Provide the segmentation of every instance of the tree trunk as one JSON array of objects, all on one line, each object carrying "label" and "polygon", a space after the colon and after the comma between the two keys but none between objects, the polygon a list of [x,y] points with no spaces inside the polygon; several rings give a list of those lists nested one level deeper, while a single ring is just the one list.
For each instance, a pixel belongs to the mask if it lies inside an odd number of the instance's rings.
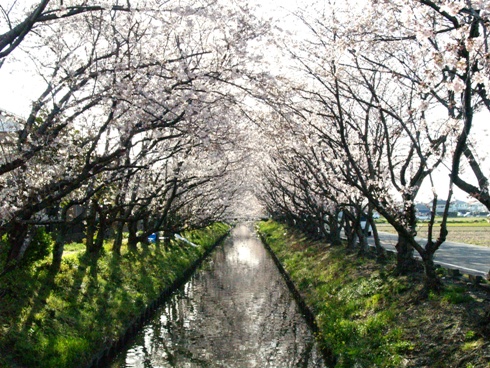
[{"label": "tree trunk", "polygon": [[121,254],[122,240],[123,240],[124,222],[122,221],[118,221],[116,226],[115,233],[115,237],[112,249],[112,252],[119,255]]},{"label": "tree trunk", "polygon": [[428,254],[423,256],[424,276],[424,287],[426,292],[432,291],[439,292],[441,291],[443,286],[442,282],[436,272],[435,266],[432,254]]},{"label": "tree trunk", "polygon": [[150,245],[150,240],[149,242],[148,237],[143,235],[144,236],[140,236],[139,235],[138,240],[141,244],[141,245],[148,246]]},{"label": "tree trunk", "polygon": [[385,261],[386,259],[386,254],[385,250],[381,245],[379,237],[379,234],[377,230],[376,224],[372,216],[370,216],[368,220],[371,226],[376,252],[376,256],[378,261]]},{"label": "tree trunk", "polygon": [[347,238],[347,246],[348,250],[354,251],[357,245],[357,243],[358,237],[354,227],[352,225],[350,221],[346,220],[345,223],[345,234]]},{"label": "tree trunk", "polygon": [[359,255],[367,255],[369,252],[369,247],[367,238],[367,234],[365,231],[365,229],[361,229],[361,230],[357,232],[357,234],[359,241],[359,252],[358,250]]},{"label": "tree trunk", "polygon": [[340,245],[342,244],[341,235],[341,226],[340,226],[337,213],[335,213],[335,215],[331,216],[330,223],[331,235],[332,243],[330,243],[334,246]]},{"label": "tree trunk", "polygon": [[52,255],[52,266],[53,270],[59,270],[61,264],[64,248],[66,236],[68,229],[67,225],[64,221],[63,223],[59,224],[57,228],[55,243],[54,243]]},{"label": "tree trunk", "polygon": [[137,235],[137,221],[128,221],[128,230],[129,234],[128,239],[128,249],[133,250],[133,251],[137,249],[138,238]]},{"label": "tree trunk", "polygon": [[103,244],[105,239],[105,235],[107,228],[107,213],[105,213],[102,209],[99,213],[99,220],[97,236],[95,240],[93,249],[93,253],[97,253],[101,251],[103,247]]},{"label": "tree trunk", "polygon": [[96,213],[95,204],[91,202],[88,214],[86,220],[86,248],[87,252],[92,253],[94,252],[94,241],[96,230]]},{"label": "tree trunk", "polygon": [[416,269],[416,262],[413,256],[413,248],[410,244],[409,240],[402,235],[398,233],[398,241],[396,245],[397,255],[397,261],[396,270],[397,274],[402,275],[406,275]]},{"label": "tree trunk", "polygon": [[28,225],[19,222],[15,222],[12,227],[8,234],[8,241],[10,248],[7,259],[7,265],[11,264],[15,261],[20,261],[28,245]]}]

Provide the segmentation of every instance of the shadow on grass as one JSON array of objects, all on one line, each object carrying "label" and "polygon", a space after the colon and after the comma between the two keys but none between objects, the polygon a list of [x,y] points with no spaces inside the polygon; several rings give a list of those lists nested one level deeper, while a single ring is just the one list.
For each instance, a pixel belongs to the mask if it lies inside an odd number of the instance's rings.
[{"label": "shadow on grass", "polygon": [[7,291],[1,301],[0,314],[0,321],[3,327],[3,332],[0,336],[0,343],[6,351],[17,351],[22,356],[11,356],[14,361],[19,360],[24,363],[33,365],[38,363],[35,358],[35,350],[39,351],[40,340],[51,327],[49,321],[55,318],[55,310],[48,308],[47,300],[52,293],[56,293],[58,287],[55,280],[59,271],[59,267],[54,267],[44,260],[43,262],[17,269],[2,279],[2,287]]},{"label": "shadow on grass", "polygon": [[23,366],[51,367],[56,366],[85,366],[95,354],[120,337],[134,320],[138,319],[148,303],[152,303],[192,262],[191,258],[198,258],[201,251],[175,242],[169,250],[155,245],[141,246],[120,256],[111,253],[89,254],[83,253],[66,255],[59,265],[51,265],[47,259],[23,270],[19,270],[0,280],[0,290],[7,290],[0,299],[0,350],[14,352],[8,355],[11,361],[17,361]]}]

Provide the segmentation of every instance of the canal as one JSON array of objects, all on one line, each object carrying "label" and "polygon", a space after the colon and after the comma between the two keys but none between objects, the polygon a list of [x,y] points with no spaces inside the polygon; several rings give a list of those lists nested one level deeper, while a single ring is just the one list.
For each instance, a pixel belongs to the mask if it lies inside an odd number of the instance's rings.
[{"label": "canal", "polygon": [[254,232],[252,223],[244,223],[235,227],[222,246],[218,247],[191,280],[157,311],[156,316],[144,326],[140,332],[116,358],[110,367],[143,367],[147,368],[170,367],[325,367],[313,336],[275,264]]}]

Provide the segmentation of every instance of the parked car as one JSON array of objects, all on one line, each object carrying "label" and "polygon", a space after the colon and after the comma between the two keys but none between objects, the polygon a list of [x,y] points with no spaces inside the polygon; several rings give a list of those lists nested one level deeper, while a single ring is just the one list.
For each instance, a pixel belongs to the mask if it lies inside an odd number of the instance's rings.
[{"label": "parked car", "polygon": [[361,215],[361,220],[360,224],[362,229],[366,231],[367,235],[370,236],[372,235],[372,231],[370,226],[368,223],[367,227],[368,226],[366,229],[367,217],[363,215]]},{"label": "parked car", "polygon": [[156,243],[157,238],[158,234],[156,233],[152,233],[152,234],[148,236],[148,242],[154,244],[152,243]]}]

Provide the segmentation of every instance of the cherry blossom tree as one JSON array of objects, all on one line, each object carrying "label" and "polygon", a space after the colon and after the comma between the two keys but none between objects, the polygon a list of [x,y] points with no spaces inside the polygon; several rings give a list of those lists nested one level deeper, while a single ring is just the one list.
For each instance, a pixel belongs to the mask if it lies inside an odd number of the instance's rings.
[{"label": "cherry blossom tree", "polygon": [[[342,185],[362,193],[362,197],[356,199],[358,205],[368,201],[367,213],[377,209],[394,226],[400,236],[397,246],[399,273],[408,272],[413,266],[412,249],[416,249],[421,256],[425,267],[427,289],[437,289],[439,284],[437,276],[434,271],[433,255],[446,238],[447,230],[443,221],[438,239],[434,242],[431,237],[424,247],[415,242],[416,224],[414,201],[424,180],[428,180],[445,157],[447,142],[451,141],[454,126],[445,119],[436,118],[432,112],[438,101],[435,95],[420,92],[418,83],[398,76],[407,74],[407,60],[411,60],[410,67],[419,71],[427,62],[426,58],[414,58],[417,48],[394,49],[353,37],[350,26],[342,28],[337,14],[330,13],[322,17],[317,11],[311,19],[301,15],[301,19],[311,32],[311,37],[298,46],[286,48],[304,74],[291,82],[287,93],[290,97],[288,102],[283,97],[279,105],[288,112],[282,115],[293,114],[303,130],[312,131],[309,144],[318,145],[321,141],[326,147],[315,149],[327,157]],[[365,210],[351,203],[352,213],[359,214]],[[352,22],[356,28],[360,23]],[[434,201],[438,198],[434,192]]]},{"label": "cherry blossom tree", "polygon": [[[488,59],[484,56],[488,49],[487,10],[484,3],[424,1],[402,2],[370,2],[363,11],[364,16],[355,26],[344,31],[348,42],[344,43],[344,48],[355,54],[365,70],[376,70],[393,76],[393,84],[411,87],[421,100],[417,105],[424,118],[417,124],[420,130],[429,128],[433,147],[428,146],[432,151],[449,146],[450,174],[449,194],[438,238],[433,240],[434,215],[429,224],[429,239],[424,249],[418,249],[416,242],[411,245],[421,254],[427,272],[433,273],[429,279],[434,280],[432,261],[432,255],[446,238],[447,230],[445,226],[453,184],[488,206],[488,180],[481,165],[481,145],[471,137],[472,130],[481,109],[487,109],[486,92],[488,81]],[[448,121],[441,127],[426,124],[437,115],[426,108],[435,101],[447,110]],[[438,194],[434,190],[433,213]],[[467,166],[466,175],[460,169]],[[466,180],[473,175],[472,183]]]},{"label": "cherry blossom tree", "polygon": [[[201,3],[191,1],[177,3],[153,4],[123,12],[117,11],[83,12],[68,20],[61,16],[56,22],[48,23],[30,36],[30,42],[33,62],[46,82],[46,89],[34,104],[29,116],[18,134],[15,153],[3,160],[0,166],[1,180],[10,186],[2,186],[3,209],[1,231],[8,234],[10,244],[9,261],[19,260],[26,245],[26,234],[31,224],[47,223],[46,210],[67,203],[85,203],[88,207],[87,216],[92,234],[95,218],[100,230],[117,218],[113,209],[121,210],[120,204],[109,205],[120,190],[133,184],[127,182],[128,176],[136,175],[146,186],[137,190],[136,202],[140,209],[147,206],[160,211],[168,218],[168,208],[175,203],[173,192],[183,194],[210,181],[212,177],[222,177],[226,161],[218,165],[219,173],[194,175],[182,173],[178,162],[171,163],[172,154],[165,149],[158,155],[152,154],[164,144],[176,153],[181,149],[178,142],[184,138],[186,150],[204,146],[217,140],[208,135],[223,136],[232,135],[231,121],[222,116],[238,103],[232,80],[240,77],[239,65],[244,62],[248,40],[258,37],[261,24],[254,21],[243,8],[223,5],[217,2]],[[89,239],[89,248],[98,251],[103,230],[93,245]],[[203,190],[200,196],[214,198],[210,190]],[[150,203],[159,201],[158,194],[167,199],[159,206]],[[151,214],[145,210],[135,217],[139,220]],[[163,167],[168,168],[166,176],[154,171]],[[131,217],[138,213],[131,203]],[[214,164],[204,161],[202,167]]]},{"label": "cherry blossom tree", "polygon": [[42,0],[33,4],[32,9],[18,9],[19,5],[16,1],[6,4],[0,5],[2,20],[1,24],[5,25],[0,31],[3,32],[0,36],[0,68],[4,61],[4,59],[18,47],[30,32],[36,29],[40,24],[59,19],[71,17],[80,14],[93,11],[101,11],[106,9],[119,10],[123,10],[125,7],[117,6],[108,7],[107,4],[101,5],[87,5],[83,3],[75,3],[68,5],[63,5],[63,1],[60,2],[48,0]]},{"label": "cherry blossom tree", "polygon": [[[357,35],[394,56],[404,71],[398,73],[389,65],[378,63],[384,70],[394,72],[398,78],[417,85],[420,93],[432,95],[447,112],[447,116],[454,120],[452,124],[458,135],[451,150],[450,175],[452,183],[481,202],[490,209],[488,186],[488,176],[484,162],[484,154],[479,139],[481,128],[475,136],[475,127],[481,126],[490,107],[487,91],[489,87],[488,36],[488,4],[483,2],[441,1],[423,0],[403,2],[393,1],[381,3],[377,2],[370,2],[366,9],[367,18],[377,20],[368,24],[364,21],[361,27],[368,27],[370,35],[366,37],[357,31]],[[393,48],[414,50],[411,59],[404,58],[402,53],[395,55]],[[413,62],[418,59],[425,60],[423,64]]]}]

